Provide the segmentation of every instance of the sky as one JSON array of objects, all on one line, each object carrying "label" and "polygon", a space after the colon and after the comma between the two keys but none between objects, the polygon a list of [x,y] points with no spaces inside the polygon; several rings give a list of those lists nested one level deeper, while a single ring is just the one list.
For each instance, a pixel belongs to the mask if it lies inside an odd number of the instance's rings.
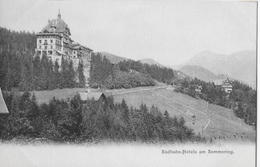
[{"label": "sky", "polygon": [[256,50],[256,10],[257,4],[254,2],[247,2],[181,1],[149,1],[129,0],[125,1],[115,0],[92,1],[70,0],[66,1],[62,0],[47,0],[43,1],[29,0],[17,1],[19,0],[0,0],[0,26],[17,31],[25,30],[31,32],[39,32],[47,24],[49,19],[56,19],[60,8],[61,17],[68,25],[72,34],[71,38],[75,41],[94,50],[94,52],[106,52],[135,60],[146,58],[151,58],[164,65],[174,65],[183,63],[191,58],[196,54],[206,50],[218,53],[227,54],[245,50]]}]

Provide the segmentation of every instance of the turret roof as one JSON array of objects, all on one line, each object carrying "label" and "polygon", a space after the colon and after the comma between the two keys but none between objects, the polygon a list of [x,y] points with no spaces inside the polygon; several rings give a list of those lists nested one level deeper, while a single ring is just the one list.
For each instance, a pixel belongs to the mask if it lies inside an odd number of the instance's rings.
[{"label": "turret roof", "polygon": [[47,32],[45,31],[50,32],[61,33],[65,33],[66,29],[67,30],[69,35],[71,35],[70,30],[68,26],[61,18],[61,16],[59,12],[57,19],[52,19],[51,21],[49,20],[47,25],[42,29],[42,32]]}]

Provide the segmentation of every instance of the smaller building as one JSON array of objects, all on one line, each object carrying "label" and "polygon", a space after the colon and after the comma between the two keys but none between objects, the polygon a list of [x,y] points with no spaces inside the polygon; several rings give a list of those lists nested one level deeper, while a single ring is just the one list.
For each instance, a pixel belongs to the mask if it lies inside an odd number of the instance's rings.
[{"label": "smaller building", "polygon": [[77,92],[77,93],[80,97],[82,101],[85,101],[93,99],[96,101],[105,101],[106,99],[106,95],[102,92]]},{"label": "smaller building", "polygon": [[201,94],[202,86],[200,86],[196,85],[195,87],[195,91],[197,94]]},{"label": "smaller building", "polygon": [[222,88],[223,88],[225,92],[230,93],[231,92],[233,87],[233,83],[231,82],[229,78],[226,78],[226,80],[224,80],[222,84]]},{"label": "smaller building", "polygon": [[233,84],[231,80],[227,77],[223,80],[217,80],[213,81],[214,85],[216,86],[220,86],[222,89],[223,90],[227,93],[230,94],[232,90],[233,86]]}]

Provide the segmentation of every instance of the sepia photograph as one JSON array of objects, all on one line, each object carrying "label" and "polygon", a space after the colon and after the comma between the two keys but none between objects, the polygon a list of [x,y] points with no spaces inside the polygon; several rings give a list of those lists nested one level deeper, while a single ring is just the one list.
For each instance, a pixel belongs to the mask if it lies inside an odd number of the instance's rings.
[{"label": "sepia photograph", "polygon": [[0,0],[0,167],[46,167],[121,166],[145,166],[154,167],[170,166],[221,167],[230,166],[253,167],[257,166],[257,59],[258,1],[235,1],[193,0],[187,1],[175,0],[152,0],[100,0],[96,1],[70,0]]}]

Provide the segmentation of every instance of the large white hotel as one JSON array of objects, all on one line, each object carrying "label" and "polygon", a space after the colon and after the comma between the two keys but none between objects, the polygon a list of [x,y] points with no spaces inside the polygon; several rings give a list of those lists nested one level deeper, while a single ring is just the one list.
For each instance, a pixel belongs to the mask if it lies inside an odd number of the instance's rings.
[{"label": "large white hotel", "polygon": [[90,57],[92,50],[91,49],[73,41],[70,37],[71,33],[69,28],[67,24],[61,19],[61,15],[59,12],[57,19],[49,20],[47,25],[43,28],[41,32],[37,33],[37,46],[36,51],[41,57],[44,53],[45,54],[55,62],[57,60],[60,65],[61,61],[61,57],[68,58],[66,59],[80,58],[84,56]]},{"label": "large white hotel", "polygon": [[73,64],[75,68],[78,66],[79,61],[82,61],[84,65],[84,73],[86,78],[88,78],[89,74],[91,57],[92,50],[91,49],[73,41],[70,37],[71,33],[69,28],[67,24],[61,19],[61,15],[59,11],[59,13],[57,19],[49,20],[47,25],[42,29],[42,31],[36,34],[37,38],[37,44],[36,53],[41,56],[45,54],[48,58],[52,59],[53,62],[57,61],[60,66],[61,64],[62,57],[65,59],[73,61]]}]

